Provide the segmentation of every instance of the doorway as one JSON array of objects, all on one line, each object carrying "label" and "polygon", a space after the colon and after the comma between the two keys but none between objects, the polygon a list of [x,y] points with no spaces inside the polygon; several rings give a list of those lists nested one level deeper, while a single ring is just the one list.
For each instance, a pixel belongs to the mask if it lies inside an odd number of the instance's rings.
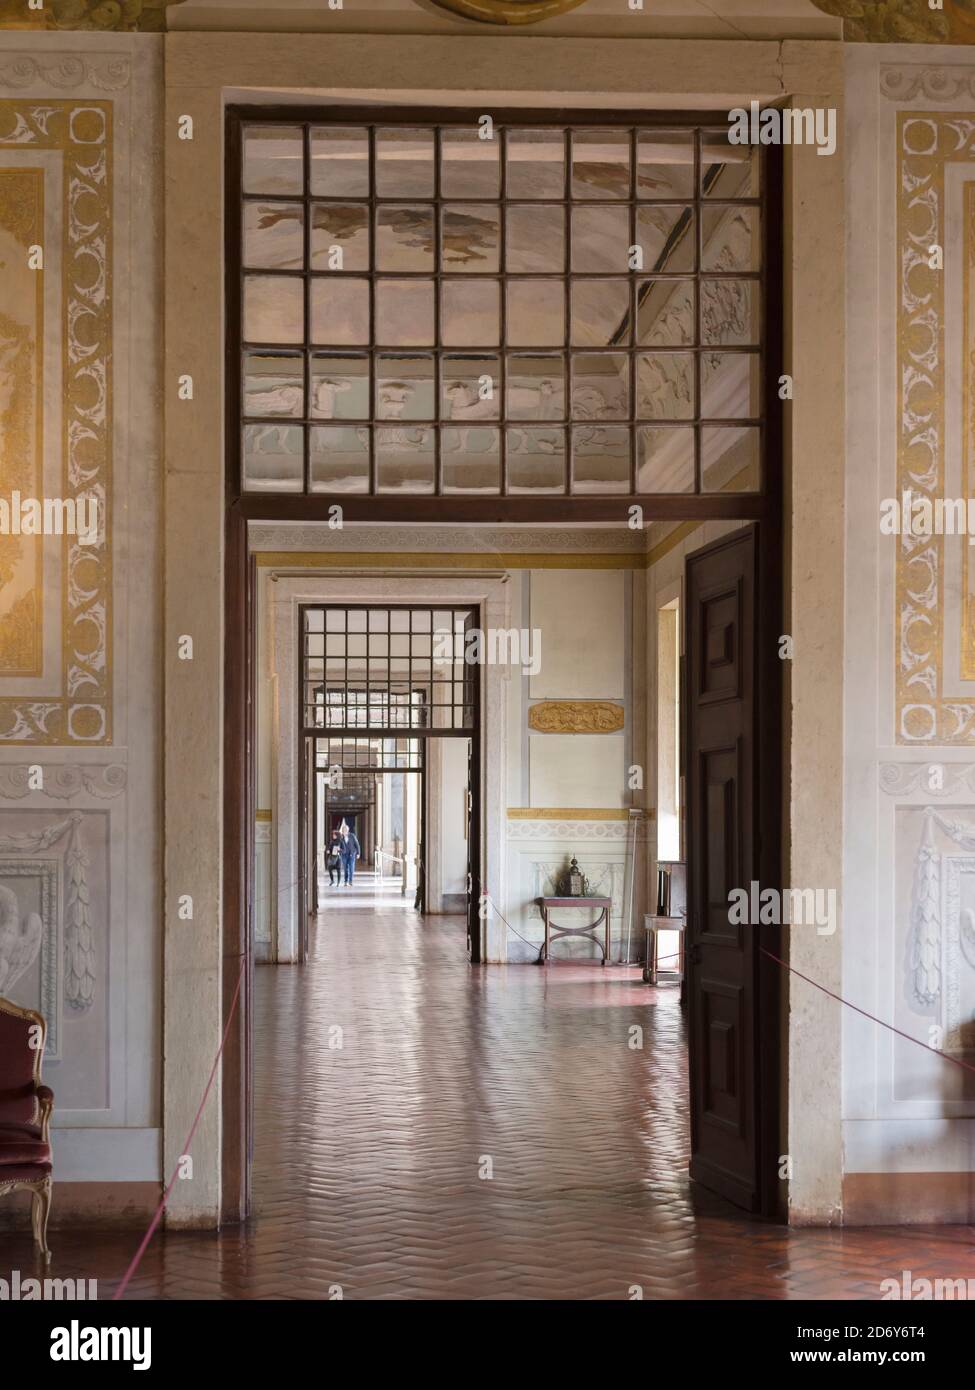
[{"label": "doorway", "polygon": [[[431,857],[437,866],[436,904],[444,894],[439,872],[445,860],[449,825],[456,824],[456,815],[436,815],[437,843],[432,845],[428,831],[431,797],[447,799],[454,790],[463,794],[466,863],[461,880],[469,959],[480,960],[479,912],[481,847],[476,803],[479,797],[480,669],[465,659],[468,635],[479,626],[479,607],[471,605],[303,604],[299,609],[301,652],[298,667],[298,703],[301,710],[302,806],[302,898],[300,959],[307,959],[309,922],[325,905],[329,845],[334,829],[358,857],[349,883],[348,850],[342,863],[342,889],[359,875],[359,899],[368,888],[388,899],[398,891],[402,902],[420,913],[427,910]],[[462,786],[448,788],[448,770],[461,768]],[[428,775],[432,754],[436,775],[432,782]]]}]

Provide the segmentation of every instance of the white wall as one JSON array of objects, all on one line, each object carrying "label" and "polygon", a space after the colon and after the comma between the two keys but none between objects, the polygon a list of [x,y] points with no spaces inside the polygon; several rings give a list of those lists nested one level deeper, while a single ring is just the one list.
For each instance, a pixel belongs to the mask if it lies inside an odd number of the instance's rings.
[{"label": "white wall", "polygon": [[[844,793],[845,804],[843,997],[924,1044],[975,1063],[975,941],[965,939],[965,912],[975,908],[975,809],[975,679],[964,677],[964,537],[915,544],[916,564],[898,538],[879,534],[880,501],[909,486],[917,496],[973,496],[965,374],[970,371],[972,338],[965,274],[972,261],[972,224],[964,203],[975,182],[975,65],[967,48],[853,46],[846,50],[850,209],[847,259],[849,355],[848,359],[847,616]],[[971,1220],[970,1173],[975,1133],[975,1095],[964,1070],[847,1009],[836,1011],[843,1033],[844,1203],[848,1220]],[[934,243],[944,246],[943,272],[904,268],[924,261]],[[905,383],[905,414],[899,416],[899,384]],[[911,111],[922,115],[912,126],[901,122]]]},{"label": "white wall", "polygon": [[[466,900],[467,868],[466,807],[468,740],[455,738],[440,740],[442,750],[440,787],[441,803],[441,894],[458,896]],[[458,907],[456,903],[447,906]]]}]

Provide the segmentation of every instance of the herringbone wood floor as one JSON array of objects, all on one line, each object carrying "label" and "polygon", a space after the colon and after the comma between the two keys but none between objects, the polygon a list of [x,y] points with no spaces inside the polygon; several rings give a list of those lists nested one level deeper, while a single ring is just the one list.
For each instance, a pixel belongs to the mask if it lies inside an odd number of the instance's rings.
[{"label": "herringbone wood floor", "polygon": [[[463,923],[457,918],[423,919],[396,906],[351,906],[335,891],[312,936],[312,960],[304,967],[259,968],[256,988],[257,1126],[254,1217],[244,1227],[221,1232],[157,1234],[129,1291],[131,1297],[179,1299],[325,1297],[415,1299],[627,1299],[636,1284],[651,1299],[878,1298],[880,1281],[910,1268],[915,1277],[975,1277],[971,1229],[791,1230],[752,1221],[688,1183],[683,1022],[674,990],[645,988],[637,971],[581,966],[470,968],[465,960]],[[97,1278],[106,1298],[138,1244],[138,1233],[54,1232],[54,1276]],[[27,1233],[5,1237],[0,1272],[33,1266]],[[633,1027],[643,1029],[643,1048],[631,1047]]]}]

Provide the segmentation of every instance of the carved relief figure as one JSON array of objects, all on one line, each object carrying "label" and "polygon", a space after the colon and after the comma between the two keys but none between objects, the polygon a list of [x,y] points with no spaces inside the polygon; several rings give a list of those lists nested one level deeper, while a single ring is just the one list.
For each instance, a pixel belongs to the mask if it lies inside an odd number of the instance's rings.
[{"label": "carved relief figure", "polygon": [[40,950],[42,935],[42,921],[37,913],[30,913],[21,925],[20,908],[17,896],[10,888],[0,885],[0,995],[8,995],[16,981],[24,975],[34,962]]}]

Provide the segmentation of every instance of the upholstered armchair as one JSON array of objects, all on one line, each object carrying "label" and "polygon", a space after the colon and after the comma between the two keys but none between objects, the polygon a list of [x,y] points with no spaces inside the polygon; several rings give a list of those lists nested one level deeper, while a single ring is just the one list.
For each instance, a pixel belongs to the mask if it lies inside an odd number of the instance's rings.
[{"label": "upholstered armchair", "polygon": [[0,1197],[17,1190],[29,1190],[32,1194],[32,1219],[34,1239],[46,1261],[51,1259],[47,1243],[47,1226],[51,1202],[52,1158],[49,1130],[54,1098],[52,1091],[40,1082],[46,1031],[44,1016],[0,997]]}]

